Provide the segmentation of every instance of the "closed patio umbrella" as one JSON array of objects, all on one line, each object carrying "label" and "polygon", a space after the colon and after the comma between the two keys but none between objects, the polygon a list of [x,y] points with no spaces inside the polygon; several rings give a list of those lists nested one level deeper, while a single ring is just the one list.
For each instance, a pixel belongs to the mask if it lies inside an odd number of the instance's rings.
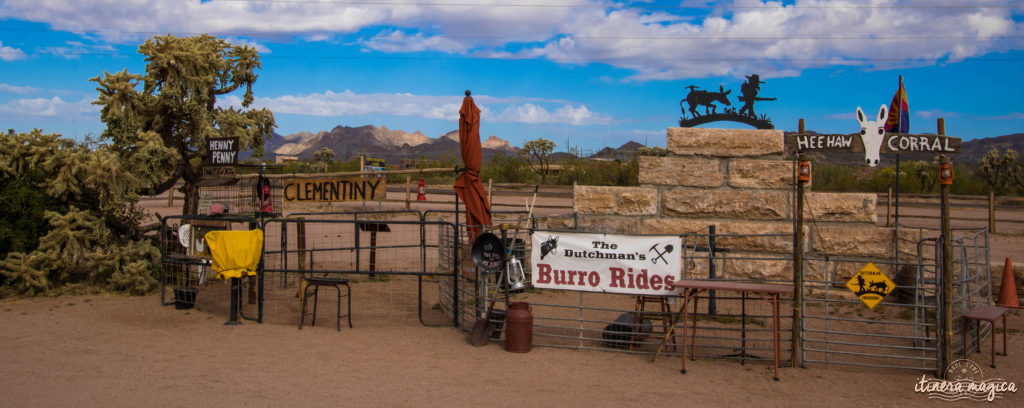
[{"label": "closed patio umbrella", "polygon": [[479,176],[482,164],[482,150],[479,133],[480,123],[480,111],[467,89],[460,112],[459,129],[460,153],[466,169],[459,176],[454,185],[455,192],[466,208],[466,224],[470,227],[470,240],[475,239],[481,231],[479,226],[491,224],[491,212],[483,185]]}]

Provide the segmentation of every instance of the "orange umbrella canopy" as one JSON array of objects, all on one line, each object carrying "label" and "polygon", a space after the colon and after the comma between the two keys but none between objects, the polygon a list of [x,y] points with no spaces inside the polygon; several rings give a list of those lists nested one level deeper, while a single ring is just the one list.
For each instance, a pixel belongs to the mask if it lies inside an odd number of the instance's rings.
[{"label": "orange umbrella canopy", "polygon": [[[460,110],[459,135],[461,156],[466,168],[453,185],[460,200],[466,205],[466,224],[471,226],[491,225],[491,212],[483,185],[479,176],[482,164],[482,150],[479,133],[480,123],[480,110],[476,105],[468,90]],[[480,232],[480,227],[470,229],[472,239]]]}]

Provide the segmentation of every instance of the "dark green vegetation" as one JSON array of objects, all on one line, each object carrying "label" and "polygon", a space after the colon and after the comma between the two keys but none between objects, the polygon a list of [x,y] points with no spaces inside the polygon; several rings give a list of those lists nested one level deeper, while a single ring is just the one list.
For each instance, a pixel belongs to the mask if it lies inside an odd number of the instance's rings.
[{"label": "dark green vegetation", "polygon": [[[954,182],[950,189],[951,194],[962,195],[988,195],[989,191],[995,191],[996,195],[1011,196],[1024,196],[1024,157],[1020,157],[1013,149],[1003,152],[991,150],[975,163],[959,163],[954,160]],[[886,193],[890,187],[895,188],[896,174],[896,166],[873,168],[857,165],[833,164],[822,164],[814,163],[812,173],[813,179],[812,183],[814,191],[859,192]],[[900,165],[899,192],[929,194],[938,193],[937,172],[937,161],[902,161]]]},{"label": "dark green vegetation", "polygon": [[155,165],[174,152],[157,143],[128,152],[90,141],[77,143],[53,134],[45,135],[37,131],[18,134],[10,132],[0,138],[0,274],[4,283],[0,295],[16,294],[33,295],[87,288],[142,294],[154,289],[159,252],[150,240],[145,239],[139,223],[143,215],[135,206],[139,189],[166,175],[159,172],[160,166]]}]

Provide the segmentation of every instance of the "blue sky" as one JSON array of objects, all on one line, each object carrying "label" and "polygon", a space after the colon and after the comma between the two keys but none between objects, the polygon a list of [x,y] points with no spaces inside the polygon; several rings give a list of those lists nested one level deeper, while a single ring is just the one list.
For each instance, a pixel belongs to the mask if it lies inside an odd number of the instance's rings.
[{"label": "blue sky", "polygon": [[[1024,2],[1005,0],[923,0],[677,1],[499,0],[210,0],[0,0],[0,128],[26,131],[37,128],[78,138],[102,133],[92,78],[107,71],[142,72],[144,62],[135,49],[147,38],[160,34],[189,35],[207,33],[259,49],[263,66],[254,90],[257,106],[274,110],[280,134],[371,124],[436,136],[455,129],[463,91],[470,88],[483,111],[481,135],[495,135],[516,145],[540,137],[555,141],[560,151],[568,145],[594,150],[633,141],[664,147],[666,128],[677,125],[688,84],[707,89],[732,88],[733,104],[746,75],[758,73],[764,83],[759,96],[779,99],[755,105],[781,129],[796,130],[798,118],[805,118],[808,129],[831,133],[857,132],[856,106],[870,113],[890,101],[903,74],[911,108],[911,133],[935,132],[936,117],[945,117],[947,134],[972,139],[1024,132]],[[239,94],[220,99],[222,105],[239,104]]]}]

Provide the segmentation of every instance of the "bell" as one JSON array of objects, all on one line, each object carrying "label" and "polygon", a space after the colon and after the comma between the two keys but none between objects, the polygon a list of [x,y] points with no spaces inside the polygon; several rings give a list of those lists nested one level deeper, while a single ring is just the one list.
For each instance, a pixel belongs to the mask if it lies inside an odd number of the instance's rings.
[{"label": "bell", "polygon": [[517,291],[525,288],[525,274],[522,265],[518,259],[514,257],[507,262],[507,273],[505,274],[507,286],[509,291]]}]

